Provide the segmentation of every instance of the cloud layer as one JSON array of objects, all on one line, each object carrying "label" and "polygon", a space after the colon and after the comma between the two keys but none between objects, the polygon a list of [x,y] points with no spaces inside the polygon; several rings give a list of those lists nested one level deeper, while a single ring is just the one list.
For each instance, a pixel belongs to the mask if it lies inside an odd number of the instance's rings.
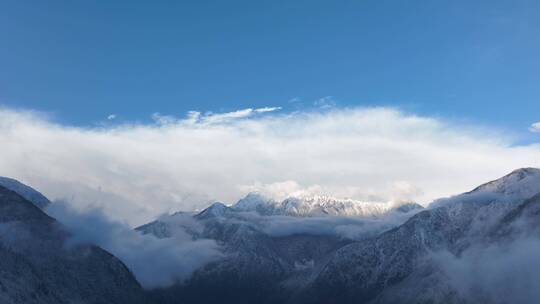
[{"label": "cloud layer", "polygon": [[511,243],[502,245],[494,245],[487,247],[480,246],[469,249],[457,257],[449,253],[440,253],[435,258],[449,280],[450,286],[456,290],[461,298],[466,299],[468,303],[535,303],[540,296],[540,291],[537,287],[537,283],[540,278],[540,267],[537,262],[540,251],[540,241],[535,238],[519,238]]},{"label": "cloud layer", "polygon": [[408,114],[392,108],[331,108],[325,111],[283,113],[269,107],[216,114],[191,112],[183,119],[155,114],[155,123],[110,125],[94,128],[63,126],[36,113],[6,109],[0,110],[0,143],[2,147],[0,162],[0,175],[14,177],[40,190],[51,199],[68,199],[78,211],[100,207],[109,217],[126,222],[132,226],[144,223],[163,213],[179,210],[203,209],[212,199],[231,203],[245,195],[247,190],[269,189],[320,192],[339,197],[383,201],[404,199],[427,203],[436,198],[468,190],[481,183],[501,176],[518,167],[540,166],[540,145],[514,146],[511,138],[504,134],[472,126],[466,127],[432,118]]},{"label": "cloud layer", "polygon": [[97,245],[112,253],[128,266],[142,286],[146,288],[167,287],[178,281],[186,279],[198,268],[223,256],[218,245],[214,240],[204,239],[193,240],[191,236],[182,227],[187,227],[196,231],[203,228],[196,221],[189,216],[175,216],[177,223],[173,238],[159,239],[151,235],[144,235],[121,223],[109,220],[101,211],[96,209],[79,212],[75,210],[67,203],[57,201],[46,208],[47,213],[59,220],[67,229],[72,236],[65,245],[70,246],[82,243],[88,243]]},{"label": "cloud layer", "polygon": [[239,216],[243,223],[247,223],[259,230],[271,236],[279,237],[300,234],[333,236],[345,239],[355,240],[359,240],[376,235],[384,231],[400,225],[413,215],[419,210],[415,210],[407,213],[393,212],[377,218],[359,217],[334,216],[314,217],[274,216],[262,216],[255,213],[247,212],[241,213]]}]

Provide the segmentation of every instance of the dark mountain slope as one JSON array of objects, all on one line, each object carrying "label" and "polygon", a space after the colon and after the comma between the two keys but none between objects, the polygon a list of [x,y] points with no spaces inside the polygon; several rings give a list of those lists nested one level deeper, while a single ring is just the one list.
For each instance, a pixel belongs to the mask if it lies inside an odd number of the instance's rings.
[{"label": "dark mountain slope", "polygon": [[145,303],[142,289],[131,273],[118,259],[96,246],[69,244],[69,235],[63,231],[61,225],[52,218],[48,216],[32,203],[15,192],[0,185],[0,303],[15,303]]}]

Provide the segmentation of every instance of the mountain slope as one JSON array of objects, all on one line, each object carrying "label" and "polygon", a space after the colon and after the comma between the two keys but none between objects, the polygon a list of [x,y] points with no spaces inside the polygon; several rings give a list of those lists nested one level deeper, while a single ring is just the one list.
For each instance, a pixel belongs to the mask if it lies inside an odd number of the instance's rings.
[{"label": "mountain slope", "polygon": [[[306,235],[295,235],[279,237],[270,236],[259,228],[257,224],[231,208],[219,203],[215,203],[198,214],[192,216],[203,229],[193,229],[193,227],[182,227],[195,238],[204,238],[216,240],[222,247],[224,258],[216,262],[209,264],[195,272],[189,280],[165,289],[149,291],[157,303],[177,303],[179,298],[184,303],[242,303],[276,303],[287,299],[291,293],[290,289],[303,284],[313,271],[317,271],[325,262],[330,253],[348,242],[332,236]],[[140,232],[153,234],[159,237],[173,237],[176,229],[174,218],[186,214],[178,214],[166,219],[154,222],[137,228]]]},{"label": "mountain slope", "polygon": [[89,245],[78,245],[66,246],[69,235],[63,231],[61,225],[19,194],[0,185],[0,302],[9,304],[14,303],[144,303],[142,290],[128,269],[116,258],[98,247]]},{"label": "mountain slope", "polygon": [[[483,185],[470,192],[436,203],[434,208],[419,212],[402,225],[373,238],[348,245],[338,250],[317,278],[296,301],[311,303],[356,303],[361,302],[388,303],[458,303],[467,302],[471,299],[459,298],[457,292],[448,286],[436,262],[432,260],[432,253],[445,252],[457,257],[474,244],[484,244],[484,247],[502,241],[500,235],[509,235],[513,223],[524,218],[523,213],[528,210],[529,221],[538,223],[538,193],[540,193],[540,170],[529,168],[514,171],[501,179]],[[521,229],[531,230],[521,225]]]}]

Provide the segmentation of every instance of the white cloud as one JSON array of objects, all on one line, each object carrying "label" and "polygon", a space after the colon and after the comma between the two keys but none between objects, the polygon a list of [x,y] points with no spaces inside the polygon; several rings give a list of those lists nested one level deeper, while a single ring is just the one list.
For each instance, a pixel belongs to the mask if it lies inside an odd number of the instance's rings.
[{"label": "white cloud", "polygon": [[115,114],[111,114],[107,116],[108,121],[109,120],[112,120],[116,118],[118,116]]},{"label": "white cloud", "polygon": [[461,253],[459,257],[447,252],[440,252],[432,256],[444,272],[451,287],[464,299],[469,303],[535,303],[540,296],[540,290],[536,287],[540,276],[540,267],[537,262],[540,251],[540,241],[535,238],[522,237],[507,244],[500,244],[488,246],[474,246]]},{"label": "white cloud", "polygon": [[299,97],[294,97],[292,98],[287,102],[292,103],[296,103],[301,102],[302,99]]},{"label": "white cloud", "polygon": [[529,131],[532,132],[536,133],[540,133],[540,122],[535,122],[537,123],[533,123],[529,128]]},{"label": "white cloud", "polygon": [[265,107],[256,109],[248,108],[231,112],[219,113],[215,113],[209,112],[204,114],[204,115],[197,111],[189,111],[185,119],[179,119],[173,116],[166,115],[162,115],[159,113],[155,113],[151,116],[155,122],[161,125],[170,124],[190,125],[195,124],[205,125],[216,124],[224,124],[239,119],[248,118],[258,114],[268,113],[280,110],[282,107]]},{"label": "white cloud", "polygon": [[257,113],[264,113],[276,111],[281,110],[281,107],[262,107],[264,108],[260,108],[253,110]]},{"label": "white cloud", "polygon": [[214,123],[215,124],[227,122],[236,119],[242,118],[246,118],[254,114],[254,110],[250,108],[246,108],[248,109],[244,109],[236,111],[224,113],[214,114],[216,113],[211,113],[204,116],[202,118],[201,122],[205,123],[210,124]]},{"label": "white cloud", "polygon": [[231,203],[243,196],[249,187],[284,183],[275,191],[321,191],[333,196],[374,200],[414,199],[424,204],[438,197],[466,191],[483,182],[497,178],[518,167],[540,166],[540,145],[514,146],[506,134],[494,133],[488,129],[461,126],[431,118],[407,114],[391,108],[367,108],[345,109],[334,108],[323,112],[296,112],[291,114],[265,113],[251,109],[219,114],[191,112],[184,119],[154,114],[155,124],[124,124],[92,129],[62,126],[34,113],[0,109],[0,143],[2,147],[0,174],[16,178],[37,188],[53,199],[66,198],[80,210],[101,206],[109,217],[125,221],[132,225],[141,224],[165,212],[203,208],[213,199]]}]

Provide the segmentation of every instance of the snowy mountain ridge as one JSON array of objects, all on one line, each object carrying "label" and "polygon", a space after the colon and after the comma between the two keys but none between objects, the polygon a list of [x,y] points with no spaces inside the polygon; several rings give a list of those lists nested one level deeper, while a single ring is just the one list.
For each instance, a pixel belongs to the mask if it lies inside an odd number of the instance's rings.
[{"label": "snowy mountain ridge", "polygon": [[325,195],[314,195],[292,196],[280,201],[268,198],[256,192],[252,192],[231,207],[235,211],[255,211],[262,215],[282,215],[308,217],[313,216],[350,216],[377,217],[385,214],[402,206],[408,206],[414,208],[422,208],[420,205],[412,203],[378,202],[372,202],[356,200],[348,198],[343,199]]},{"label": "snowy mountain ridge", "polygon": [[476,188],[468,193],[477,192],[490,192],[507,196],[512,196],[517,198],[526,199],[531,197],[540,192],[540,169],[536,168],[522,168],[513,171],[499,179],[486,183]]}]

